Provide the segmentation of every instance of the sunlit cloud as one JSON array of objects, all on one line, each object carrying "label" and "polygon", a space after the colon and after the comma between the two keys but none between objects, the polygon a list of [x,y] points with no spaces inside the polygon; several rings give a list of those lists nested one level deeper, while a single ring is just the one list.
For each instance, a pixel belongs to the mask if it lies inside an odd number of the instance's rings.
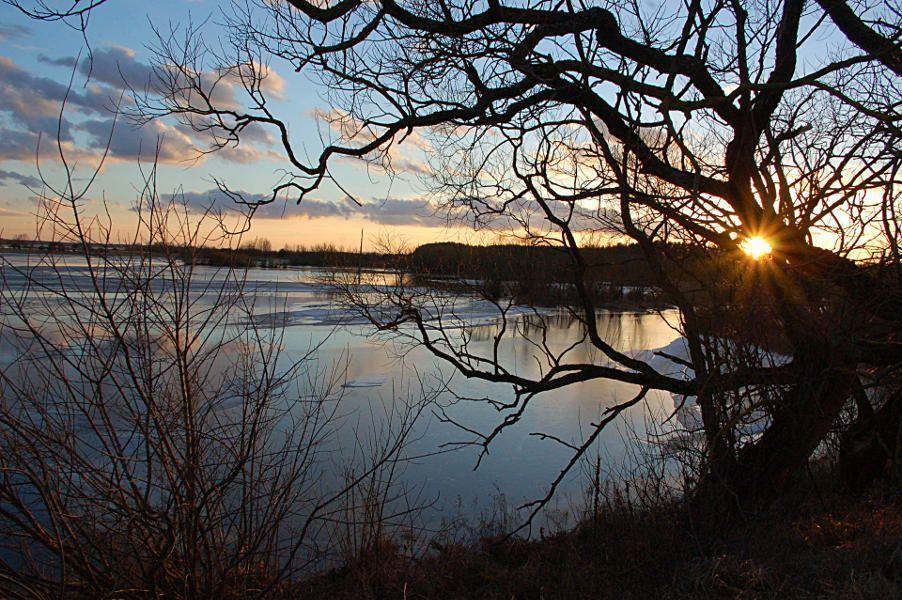
[{"label": "sunlit cloud", "polygon": [[[8,201],[4,203],[0,204],[0,216],[9,217],[26,217],[30,216],[30,213],[24,212],[19,209],[12,206]],[[2,227],[0,227],[0,231],[2,231]]]},{"label": "sunlit cloud", "polygon": [[78,67],[81,74],[98,82],[104,83],[118,89],[126,87],[142,90],[148,86],[154,79],[153,67],[137,60],[135,51],[129,48],[121,46],[111,46],[94,50],[89,57],[84,57]]},{"label": "sunlit cloud", "polygon": [[[290,200],[281,199],[274,202],[267,203],[269,196],[263,194],[243,193],[238,193],[247,203],[258,203],[258,207],[255,212],[254,219],[280,219],[294,217],[312,219],[331,217],[341,217],[345,216],[342,205],[335,203],[311,198],[305,199],[300,205]],[[170,195],[166,198],[183,204],[189,210],[196,213],[212,212],[217,213],[246,213],[249,207],[236,203],[234,199],[218,189],[202,192],[184,192]]]},{"label": "sunlit cloud", "polygon": [[[119,104],[129,105],[130,92],[153,88],[154,71],[150,65],[139,60],[133,50],[119,45],[94,49],[91,56],[78,63],[78,71],[89,84],[72,86],[48,77],[35,75],[18,66],[9,58],[0,57],[0,115],[6,115],[6,125],[0,123],[0,161],[33,161],[40,147],[40,157],[49,160],[57,160],[56,144],[61,143],[69,156],[98,164],[102,155],[106,152],[108,162],[156,159],[163,164],[185,164],[202,162],[208,157],[201,152],[209,146],[210,140],[187,125],[171,119],[156,119],[139,127],[116,111]],[[264,127],[253,126],[244,129],[241,146],[225,148],[219,155],[223,161],[246,164],[276,156],[269,148],[277,141]],[[217,99],[230,108],[238,105],[239,77],[230,75],[217,86]],[[285,82],[273,70],[257,65],[266,75],[264,89],[280,98],[284,93]],[[41,63],[72,69],[78,60],[73,57],[54,58],[42,54],[37,57]],[[64,100],[67,108],[60,117]]]}]

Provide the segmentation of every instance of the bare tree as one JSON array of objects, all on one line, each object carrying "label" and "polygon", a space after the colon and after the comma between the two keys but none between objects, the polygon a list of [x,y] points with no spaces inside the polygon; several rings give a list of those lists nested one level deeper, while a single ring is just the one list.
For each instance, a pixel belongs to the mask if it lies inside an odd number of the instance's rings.
[{"label": "bare tree", "polygon": [[[560,248],[571,260],[570,276],[578,297],[573,311],[585,324],[587,338],[604,358],[596,364],[572,363],[565,354],[542,352],[547,365],[539,379],[524,378],[428,325],[420,293],[393,293],[362,309],[383,329],[412,323],[426,347],[468,376],[512,385],[516,400],[501,407],[515,421],[534,395],[590,379],[605,378],[698,398],[708,452],[706,490],[746,503],[773,497],[810,456],[854,397],[861,415],[897,406],[893,375],[900,365],[899,166],[899,13],[891,3],[789,0],[658,3],[561,1],[408,2],[344,0],[331,3],[295,1],[238,3],[230,17],[226,52],[211,53],[197,31],[162,33],[157,51],[160,84],[139,102],[145,118],[172,117],[213,136],[211,150],[237,143],[251,125],[271,128],[281,141],[292,173],[273,187],[271,200],[293,193],[298,201],[333,177],[329,165],[341,157],[366,160],[391,170],[394,152],[414,131],[428,139],[435,157],[435,194],[454,215],[511,224],[538,242]],[[609,344],[596,328],[598,309],[585,275],[592,269],[580,244],[586,231],[618,232],[639,243],[661,287],[680,309],[689,356],[675,359],[692,374],[679,378]],[[319,78],[330,92],[332,141],[310,163],[296,151],[286,121],[274,114],[263,92],[268,60],[272,57]],[[249,93],[247,108],[217,106],[214,82],[225,75],[239,79]],[[742,437],[736,420],[765,408],[763,433]],[[744,258],[740,250],[750,242],[771,250],[762,262]],[[748,344],[749,322],[761,323],[767,330]],[[791,358],[774,362],[778,350]]]}]

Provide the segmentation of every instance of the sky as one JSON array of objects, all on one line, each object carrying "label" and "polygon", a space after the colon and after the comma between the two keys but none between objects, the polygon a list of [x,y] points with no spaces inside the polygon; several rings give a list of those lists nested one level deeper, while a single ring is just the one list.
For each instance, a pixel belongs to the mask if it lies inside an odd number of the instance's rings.
[{"label": "sky", "polygon": [[[203,39],[214,44],[223,34],[221,10],[228,0],[114,0],[93,11],[86,35],[63,22],[36,22],[0,1],[0,237],[48,237],[46,229],[39,230],[35,197],[49,185],[58,189],[66,181],[55,146],[58,133],[69,164],[75,166],[75,183],[87,181],[109,141],[109,153],[98,178],[81,201],[85,211],[107,209],[117,236],[126,241],[137,224],[135,206],[143,178],[159,143],[158,192],[163,198],[175,194],[196,212],[208,207],[235,209],[233,203],[216,189],[217,180],[250,198],[262,198],[281,180],[288,164],[280,146],[263,128],[246,132],[239,147],[199,157],[197,149],[206,147],[208,140],[170,119],[155,120],[138,129],[129,119],[115,117],[117,102],[129,107],[128,84],[139,87],[148,80],[156,28],[165,31],[202,23]],[[331,244],[355,250],[363,237],[365,249],[379,248],[386,239],[395,247],[439,241],[486,242],[495,238],[459,223],[452,227],[431,202],[424,176],[430,152],[429,144],[414,134],[390,152],[398,175],[390,178],[378,168],[355,159],[335,160],[330,165],[330,173],[341,182],[342,189],[328,182],[301,203],[273,203],[258,211],[246,236],[268,238],[274,248]],[[311,162],[323,147],[323,139],[337,136],[319,116],[331,112],[322,85],[274,58],[265,85],[269,107],[287,122],[296,152]],[[821,65],[824,56],[844,42],[829,24],[823,25],[799,53],[805,71]],[[240,104],[246,93],[238,85],[222,88],[225,101]],[[350,203],[345,190],[363,205]],[[830,247],[834,235],[823,243]]]},{"label": "sky", "polygon": [[[68,162],[75,166],[75,181],[85,181],[108,143],[111,147],[100,174],[83,200],[87,211],[106,205],[118,236],[127,237],[136,224],[135,203],[142,180],[159,142],[160,146],[157,186],[160,195],[179,194],[193,207],[226,207],[229,201],[216,191],[215,179],[250,196],[266,193],[277,182],[287,162],[272,138],[262,130],[236,148],[198,158],[197,149],[207,142],[187,128],[168,120],[155,121],[139,128],[125,118],[115,118],[117,102],[128,103],[126,82],[136,86],[147,80],[155,27],[203,23],[205,39],[213,39],[221,32],[219,0],[117,0],[94,12],[85,37],[64,22],[33,22],[14,8],[0,2],[0,237],[48,235],[37,227],[35,198],[45,182],[57,188],[66,181],[58,158],[57,133],[62,140]],[[411,144],[399,149],[400,175],[392,178],[360,161],[340,162],[331,170],[363,206],[355,205],[336,187],[326,185],[299,205],[282,203],[267,206],[256,214],[246,237],[267,237],[275,247],[329,243],[356,249],[363,233],[365,247],[372,248],[387,239],[412,246],[433,241],[480,241],[480,235],[463,227],[450,227],[428,202],[425,183],[419,179],[428,149]],[[273,112],[287,118],[293,138],[311,154],[318,151],[326,127],[315,115],[329,111],[319,84],[293,72],[289,65],[272,62],[266,84]],[[240,99],[243,89],[225,90]]]}]

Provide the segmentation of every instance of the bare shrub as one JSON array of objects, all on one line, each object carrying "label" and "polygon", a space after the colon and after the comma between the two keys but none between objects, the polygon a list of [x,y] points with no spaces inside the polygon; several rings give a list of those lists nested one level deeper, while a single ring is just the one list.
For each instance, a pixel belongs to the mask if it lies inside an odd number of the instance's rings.
[{"label": "bare shrub", "polygon": [[[329,532],[350,496],[376,494],[387,504],[385,470],[396,469],[419,408],[396,402],[391,424],[374,443],[359,442],[368,451],[343,458],[336,437],[348,414],[342,406],[342,365],[323,366],[314,360],[316,346],[298,358],[282,354],[284,329],[259,325],[255,317],[255,297],[240,269],[196,267],[193,259],[198,248],[222,235],[218,221],[209,215],[196,216],[176,199],[164,203],[155,190],[155,170],[150,170],[135,208],[139,224],[129,244],[114,244],[115,229],[108,213],[87,217],[83,204],[88,188],[78,189],[71,171],[61,190],[49,186],[41,202],[43,233],[78,250],[73,253],[2,257],[0,341],[9,353],[0,370],[0,587],[15,597],[243,597],[287,592],[294,577],[324,563]],[[383,519],[385,512],[363,514],[365,519]]]}]

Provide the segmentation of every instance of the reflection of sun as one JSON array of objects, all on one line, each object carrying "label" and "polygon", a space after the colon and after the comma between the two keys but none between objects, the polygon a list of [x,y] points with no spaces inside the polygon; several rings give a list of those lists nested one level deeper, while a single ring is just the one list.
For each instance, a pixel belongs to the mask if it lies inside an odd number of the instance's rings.
[{"label": "reflection of sun", "polygon": [[740,244],[740,248],[750,257],[755,260],[758,260],[768,255],[772,252],[772,245],[765,239],[759,236],[755,236],[744,239]]}]

